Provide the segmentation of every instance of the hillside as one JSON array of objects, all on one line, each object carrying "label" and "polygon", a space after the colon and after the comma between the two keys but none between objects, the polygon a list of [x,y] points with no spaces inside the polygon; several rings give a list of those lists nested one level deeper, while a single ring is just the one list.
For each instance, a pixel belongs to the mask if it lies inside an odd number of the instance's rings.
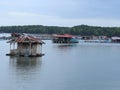
[{"label": "hillside", "polygon": [[76,35],[80,35],[85,36],[83,35],[87,36],[86,35],[90,36],[94,35],[99,36],[103,35],[101,36],[111,36],[109,37],[114,36],[120,36],[120,27],[104,27],[96,26],[80,25],[72,27],[64,27],[54,26],[50,26],[34,25],[28,25],[26,26],[1,26],[0,28],[0,32],[9,33],[14,33],[12,32],[21,33],[28,33],[43,34],[62,34],[66,33]]}]

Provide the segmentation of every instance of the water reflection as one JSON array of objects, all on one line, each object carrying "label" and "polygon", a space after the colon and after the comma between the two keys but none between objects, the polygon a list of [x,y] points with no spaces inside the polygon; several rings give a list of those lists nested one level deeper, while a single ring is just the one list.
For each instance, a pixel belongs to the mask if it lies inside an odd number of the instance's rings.
[{"label": "water reflection", "polygon": [[15,75],[30,75],[28,76],[33,75],[36,73],[40,72],[42,63],[41,57],[10,57],[10,71],[15,73]]},{"label": "water reflection", "polygon": [[41,57],[10,57],[10,65],[14,66],[12,67],[21,68],[26,68],[27,67],[32,68],[36,68],[36,67],[41,65]]},{"label": "water reflection", "polygon": [[[11,82],[9,85],[12,83],[13,85],[13,82],[16,86],[13,87],[15,88],[19,88],[17,87],[25,88],[27,88],[33,85],[28,86],[30,85],[28,84],[32,84],[30,83],[37,81],[38,77],[40,78],[41,73],[42,59],[41,57],[10,57],[9,66],[9,78]],[[20,90],[21,90],[21,89],[17,89]],[[23,90],[25,89],[22,89]]]},{"label": "water reflection", "polygon": [[79,46],[77,45],[79,44],[59,44],[54,46],[59,49],[69,49],[75,47]]}]

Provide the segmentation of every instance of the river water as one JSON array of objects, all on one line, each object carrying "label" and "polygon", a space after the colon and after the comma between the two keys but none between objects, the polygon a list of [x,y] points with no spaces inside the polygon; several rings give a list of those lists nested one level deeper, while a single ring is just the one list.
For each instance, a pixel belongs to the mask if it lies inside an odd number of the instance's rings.
[{"label": "river water", "polygon": [[43,49],[42,50],[45,55],[46,56],[33,58],[25,57],[11,57],[4,55],[9,52],[9,47],[10,47],[8,43],[5,43],[8,41],[0,41],[0,58],[1,56],[0,63],[0,90],[120,90],[120,44],[106,43],[87,43],[79,42],[79,44],[71,44],[67,45],[63,44],[54,44],[49,40],[45,40],[46,45],[43,45]]}]

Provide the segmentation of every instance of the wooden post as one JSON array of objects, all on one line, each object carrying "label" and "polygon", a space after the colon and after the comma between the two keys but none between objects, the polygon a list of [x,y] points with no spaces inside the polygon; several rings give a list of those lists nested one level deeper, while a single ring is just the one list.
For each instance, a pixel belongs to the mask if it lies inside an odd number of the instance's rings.
[{"label": "wooden post", "polygon": [[13,51],[15,48],[15,41],[13,44]]},{"label": "wooden post", "polygon": [[42,50],[41,43],[40,45],[40,50],[39,54],[41,54]]},{"label": "wooden post", "polygon": [[11,50],[11,45],[12,43],[10,41],[10,52]]},{"label": "wooden post", "polygon": [[31,42],[30,45],[30,55],[32,55],[31,49],[32,47],[31,46]]}]

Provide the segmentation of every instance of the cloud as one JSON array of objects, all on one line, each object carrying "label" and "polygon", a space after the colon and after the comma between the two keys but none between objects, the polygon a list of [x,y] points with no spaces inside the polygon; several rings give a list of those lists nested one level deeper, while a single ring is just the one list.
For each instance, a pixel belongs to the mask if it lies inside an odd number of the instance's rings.
[{"label": "cloud", "polygon": [[12,16],[21,17],[32,17],[41,16],[38,14],[34,13],[22,12],[17,12],[11,11],[13,12],[8,12],[8,15]]},{"label": "cloud", "polygon": [[0,15],[1,25],[7,24],[11,25],[15,24],[20,25],[28,24],[32,25],[33,24],[50,25],[67,26],[71,26],[83,24],[105,26],[115,26],[120,25],[120,18],[119,14],[120,12],[118,8],[119,8],[120,1],[119,0],[113,1],[115,0],[108,1],[110,0],[103,1],[105,0],[58,0],[60,1],[52,0],[22,0],[18,1],[14,0],[8,1],[10,0],[3,0],[5,1],[0,1],[0,6],[1,4],[0,11],[1,11]]},{"label": "cloud", "polygon": [[0,16],[0,20],[2,21],[0,24],[1,25],[40,25],[55,26],[72,26],[84,24],[88,25],[97,26],[120,26],[120,21],[119,19],[109,18],[89,18],[91,17],[85,18],[64,18],[52,15],[41,14],[28,12],[18,12],[12,11],[7,14],[10,15],[5,18],[1,18]]},{"label": "cloud", "polygon": [[93,18],[89,17],[85,18],[69,18],[59,17],[54,15],[44,14],[29,12],[23,12],[15,11],[11,11],[6,14],[9,15],[3,18],[4,17],[0,17],[0,20],[3,22],[0,22],[0,25],[41,25],[56,26],[72,26],[84,24],[88,25],[97,26],[120,26],[120,21],[119,19],[111,18],[99,18],[95,17]]}]

